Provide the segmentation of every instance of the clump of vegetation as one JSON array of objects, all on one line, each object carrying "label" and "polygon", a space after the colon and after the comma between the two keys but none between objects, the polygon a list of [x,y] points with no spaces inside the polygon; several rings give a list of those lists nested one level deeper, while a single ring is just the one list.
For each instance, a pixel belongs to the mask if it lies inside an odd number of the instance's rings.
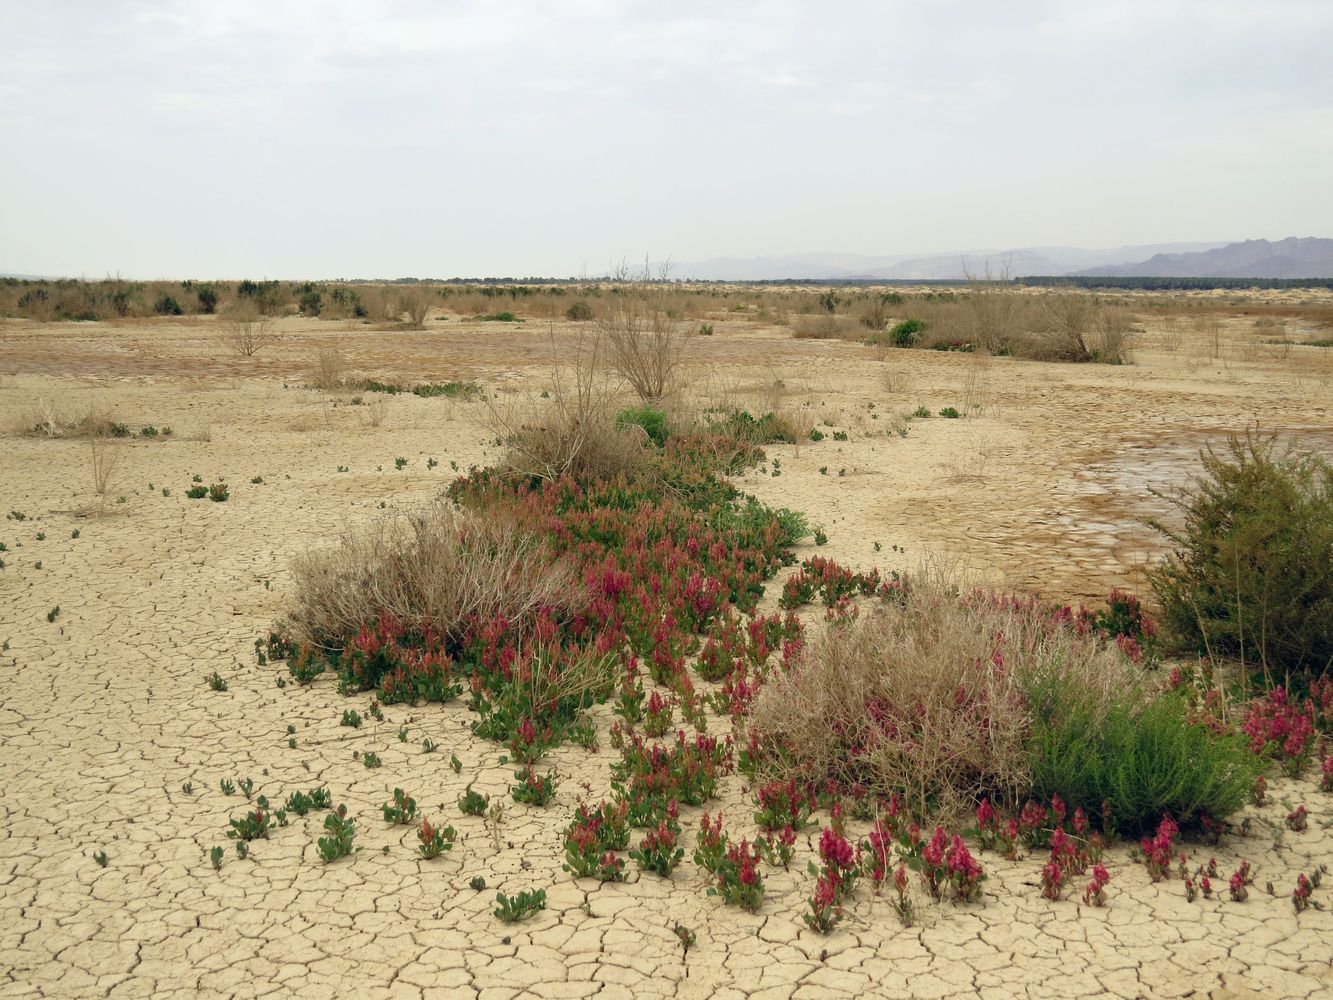
[{"label": "clump of vegetation", "polygon": [[1200,456],[1204,469],[1193,485],[1170,499],[1185,517],[1179,530],[1151,521],[1176,547],[1168,559],[1149,574],[1161,610],[1163,623],[1181,647],[1203,654],[1234,656],[1271,678],[1280,673],[1299,687],[1327,672],[1333,664],[1333,463],[1320,456],[1278,450],[1275,438],[1248,432],[1244,437],[1231,436],[1224,450],[1206,449]]},{"label": "clump of vegetation", "polygon": [[353,847],[356,834],[355,821],[348,817],[346,805],[341,805],[326,817],[323,826],[328,836],[318,838],[317,847],[320,857],[326,864],[347,856],[359,849]]},{"label": "clump of vegetation", "polygon": [[659,448],[665,446],[669,434],[667,414],[662,410],[646,405],[640,407],[625,409],[616,414],[616,424],[623,426],[636,426],[642,429],[650,441]]},{"label": "clump of vegetation", "polygon": [[501,891],[497,893],[497,905],[493,914],[504,923],[512,923],[524,920],[544,909],[546,905],[546,891],[540,889],[533,891],[522,891],[511,897]]}]

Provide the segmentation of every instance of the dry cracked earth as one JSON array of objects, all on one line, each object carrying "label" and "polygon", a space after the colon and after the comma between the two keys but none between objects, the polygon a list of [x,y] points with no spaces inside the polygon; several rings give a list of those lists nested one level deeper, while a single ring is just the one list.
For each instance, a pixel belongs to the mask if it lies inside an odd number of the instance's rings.
[{"label": "dry cracked earth", "polygon": [[[563,747],[550,756],[561,777],[555,804],[543,809],[511,803],[500,748],[471,736],[464,706],[391,707],[356,730],[338,725],[342,712],[369,700],[339,698],[328,676],[307,688],[275,685],[281,668],[257,665],[253,643],[282,612],[289,556],[389,507],[429,500],[460,470],[494,458],[482,403],[395,396],[380,413],[304,386],[317,347],[336,343],[356,370],[379,378],[476,380],[502,400],[545,384],[549,343],[546,327],[434,322],[421,334],[291,319],[280,323],[281,343],[249,360],[226,354],[210,320],[95,325],[0,323],[0,509],[26,515],[0,523],[5,568],[0,571],[0,996],[9,997],[680,997],[1302,997],[1333,996],[1333,882],[1315,892],[1329,908],[1296,914],[1289,898],[1297,874],[1333,860],[1333,801],[1309,778],[1272,781],[1268,806],[1245,811],[1246,828],[1213,847],[1186,845],[1197,862],[1215,854],[1225,873],[1247,857],[1258,873],[1249,901],[1185,900],[1179,880],[1153,884],[1122,846],[1111,851],[1107,907],[1043,900],[1037,887],[1040,859],[983,857],[989,876],[981,905],[919,904],[919,925],[903,929],[886,902],[861,893],[847,921],[827,938],[803,926],[805,843],[791,871],[770,875],[764,908],[753,917],[705,896],[706,877],[687,860],[670,881],[635,872],[624,885],[574,881],[561,871],[560,833],[577,799],[607,794],[611,751]],[[751,473],[744,486],[768,501],[807,511],[829,531],[828,555],[855,565],[890,568],[930,556],[1053,598],[1095,600],[1116,584],[1142,589],[1142,566],[1162,548],[1135,519],[1163,508],[1146,490],[1184,481],[1202,444],[1255,421],[1330,449],[1333,350],[1261,351],[1238,318],[1216,352],[1200,341],[1164,351],[1149,327],[1132,365],[1071,367],[915,351],[879,356],[856,344],[791,340],[785,330],[719,320],[717,336],[700,343],[695,394],[760,405],[774,398],[848,432],[849,441],[774,448],[782,475]],[[326,785],[357,821],[359,853],[325,866],[315,850],[322,813],[296,818],[239,860],[223,832],[246,803],[219,783],[249,777],[275,803],[294,790]],[[121,444],[106,497],[94,496],[89,442],[24,433],[41,404],[70,413],[102,406],[130,425],[172,426],[173,435]],[[395,786],[413,793],[426,815],[458,829],[457,848],[432,862],[417,858],[412,828],[387,826],[379,812]],[[503,925],[491,915],[496,890],[546,889],[547,908],[525,923]],[[460,814],[455,802],[467,783],[507,805],[499,823]],[[735,775],[720,802],[730,829],[745,832],[753,807]],[[185,499],[194,474],[232,486],[228,503]],[[916,406],[965,408],[963,420],[901,420]],[[1281,819],[1300,802],[1311,812],[1306,832],[1286,831]],[[683,954],[673,926],[693,929],[697,944]],[[369,770],[353,754],[370,750],[384,762]],[[219,872],[208,861],[214,844],[227,849]],[[215,670],[229,683],[224,693],[204,683]],[[687,851],[699,811],[687,811]]]}]

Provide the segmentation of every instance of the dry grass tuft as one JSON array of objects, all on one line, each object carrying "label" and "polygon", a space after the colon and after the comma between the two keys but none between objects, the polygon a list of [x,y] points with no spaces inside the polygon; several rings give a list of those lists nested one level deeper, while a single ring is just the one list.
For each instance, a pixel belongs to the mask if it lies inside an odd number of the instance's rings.
[{"label": "dry grass tuft", "polygon": [[428,627],[446,636],[456,635],[473,615],[485,621],[500,616],[522,627],[544,606],[562,614],[579,610],[584,594],[574,571],[533,537],[493,514],[480,518],[458,510],[446,501],[437,501],[417,512],[387,514],[360,530],[346,530],[336,547],[306,553],[293,559],[294,599],[287,620],[293,636],[322,646],[338,646],[354,637],[362,626],[386,612],[413,628]]},{"label": "dry grass tuft", "polygon": [[111,444],[102,438],[94,437],[91,442],[92,471],[94,484],[94,492],[99,496],[106,496],[110,491],[115,471],[121,455],[119,446]]},{"label": "dry grass tuft", "polygon": [[341,351],[336,346],[327,346],[320,349],[314,364],[311,381],[311,387],[325,391],[335,391],[346,387],[348,379],[346,363]]}]

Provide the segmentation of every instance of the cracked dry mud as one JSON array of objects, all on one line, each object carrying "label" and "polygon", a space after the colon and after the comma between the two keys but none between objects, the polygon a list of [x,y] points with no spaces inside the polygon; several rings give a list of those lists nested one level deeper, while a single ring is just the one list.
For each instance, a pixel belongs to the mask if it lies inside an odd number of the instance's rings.
[{"label": "cracked dry mud", "polygon": [[[1333,995],[1331,910],[1294,913],[1289,897],[1297,873],[1333,860],[1332,801],[1308,778],[1272,781],[1268,807],[1246,810],[1251,830],[1214,848],[1186,844],[1197,862],[1215,853],[1225,872],[1246,856],[1258,872],[1250,900],[1186,902],[1178,880],[1153,885],[1121,846],[1110,852],[1109,903],[1103,910],[1040,898],[1037,857],[1010,863],[983,854],[989,876],[983,905],[919,904],[920,926],[902,929],[886,903],[860,895],[849,919],[828,938],[806,930],[798,915],[810,890],[805,842],[790,873],[771,874],[762,911],[753,917],[704,896],[705,876],[687,861],[670,881],[632,873],[626,885],[573,881],[561,871],[560,833],[577,798],[608,792],[607,706],[598,711],[603,750],[562,747],[549,757],[562,775],[555,803],[544,810],[510,803],[500,747],[471,736],[464,706],[391,707],[357,731],[338,725],[342,711],[369,698],[341,699],[327,675],[308,688],[274,685],[281,667],[255,665],[253,642],[282,610],[289,555],[389,506],[430,499],[462,468],[494,458],[476,403],[393,397],[378,428],[337,397],[298,387],[319,343],[338,342],[355,368],[378,377],[474,379],[493,389],[539,388],[545,373],[545,332],[443,324],[412,335],[288,319],[282,344],[249,361],[224,354],[208,321],[103,326],[0,324],[0,419],[14,428],[41,397],[71,411],[96,400],[131,425],[173,426],[173,438],[125,443],[105,509],[78,517],[91,500],[90,444],[6,433],[0,458],[0,507],[29,517],[0,524],[7,566],[0,574],[0,738],[0,997],[210,996],[562,997],[1117,996],[1313,997]],[[1178,482],[1199,444],[1258,419],[1264,427],[1304,429],[1317,446],[1329,448],[1331,351],[1304,348],[1273,358],[1249,349],[1243,324],[1232,324],[1221,359],[1188,342],[1177,353],[1153,349],[1152,330],[1132,367],[1064,366],[898,350],[882,361],[855,344],[791,341],[784,330],[718,322],[718,335],[698,345],[709,374],[695,389],[742,399],[761,390],[752,359],[762,357],[785,382],[787,399],[850,431],[850,442],[773,448],[783,475],[747,475],[743,487],[823,521],[831,540],[822,552],[853,565],[891,568],[930,554],[954,557],[998,582],[1064,599],[1096,599],[1116,584],[1142,589],[1142,563],[1160,548],[1133,518],[1155,509],[1141,487]],[[325,866],[314,849],[323,813],[296,818],[240,861],[223,834],[245,799],[220,793],[219,779],[248,777],[272,800],[323,783],[357,820],[359,854]],[[456,850],[430,862],[415,856],[412,827],[388,827],[378,813],[397,785],[460,832]],[[548,908],[524,924],[503,925],[491,916],[496,889],[546,888]],[[497,843],[483,819],[461,816],[454,802],[467,782],[507,804]],[[906,438],[881,433],[896,412],[965,404],[977,411],[963,420],[914,420]],[[748,831],[752,805],[733,775],[720,802],[731,830]],[[192,473],[233,487],[227,504],[185,499]],[[1282,815],[1299,802],[1311,811],[1306,832],[1283,830]],[[698,942],[683,960],[674,923],[694,928]],[[384,766],[367,770],[352,753],[374,750]],[[216,873],[206,855],[220,843],[228,855]],[[230,687],[215,693],[203,679],[216,670]],[[685,811],[688,849],[700,810]]]}]

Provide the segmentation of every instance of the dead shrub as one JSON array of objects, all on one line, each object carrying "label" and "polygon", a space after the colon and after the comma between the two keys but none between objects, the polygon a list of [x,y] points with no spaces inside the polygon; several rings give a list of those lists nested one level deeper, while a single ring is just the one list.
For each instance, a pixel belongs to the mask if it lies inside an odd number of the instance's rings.
[{"label": "dead shrub", "polygon": [[247,303],[232,310],[226,319],[222,339],[224,344],[234,352],[244,357],[251,357],[259,351],[273,343],[277,338],[273,335],[271,320],[252,305]]},{"label": "dead shrub", "polygon": [[580,610],[585,594],[572,567],[552,555],[543,543],[491,512],[485,518],[467,514],[443,499],[414,512],[387,514],[360,530],[347,530],[334,548],[307,552],[292,560],[293,601],[286,619],[293,638],[334,649],[353,638],[361,627],[386,612],[413,629],[429,628],[443,637],[457,636],[470,619],[490,620],[501,617],[522,628],[543,607],[562,615]]},{"label": "dead shrub", "polygon": [[646,404],[659,404],[678,389],[681,369],[686,361],[695,331],[693,326],[679,318],[679,310],[669,305],[663,290],[656,285],[645,282],[619,287],[620,294],[611,297],[596,323],[605,346],[607,362],[612,371],[620,375]]},{"label": "dead shrub", "polygon": [[398,302],[399,314],[405,317],[404,322],[405,328],[411,330],[422,330],[425,326],[425,322],[431,306],[431,294],[427,289],[416,287],[409,287],[400,293]]},{"label": "dead shrub", "polygon": [[101,497],[109,494],[114,475],[121,454],[119,446],[111,444],[102,438],[94,437],[91,442],[92,471],[94,484],[94,492]]},{"label": "dead shrub", "polygon": [[1086,337],[1098,317],[1099,307],[1095,299],[1088,295],[1076,293],[1063,293],[1044,296],[1041,303],[1041,322],[1030,338],[1021,354],[1035,359],[1080,362],[1090,360],[1092,356],[1087,344]]},{"label": "dead shrub", "polygon": [[311,387],[325,391],[334,391],[344,388],[347,382],[347,367],[342,353],[337,347],[329,346],[320,349],[314,363]]},{"label": "dead shrub", "polygon": [[983,794],[1013,802],[1029,786],[1028,714],[1022,685],[1052,675],[1107,699],[1125,677],[1124,658],[1043,619],[1035,604],[984,597],[961,599],[947,582],[914,582],[901,601],[879,606],[851,624],[833,627],[808,647],[791,670],[769,679],[754,702],[748,726],[759,763],[760,780],[793,778],[820,787],[833,780],[845,788],[860,784],[879,798],[899,794],[914,813],[959,813]]},{"label": "dead shrub", "polygon": [[793,339],[821,339],[860,340],[863,335],[849,320],[846,316],[824,312],[797,314],[790,325]]},{"label": "dead shrub", "polygon": [[[567,364],[553,363],[547,398],[502,406],[487,396],[486,427],[508,449],[502,463],[511,473],[551,481],[567,474],[583,480],[639,477],[648,468],[651,457],[641,428],[616,422],[620,386],[606,377],[603,365],[603,345],[600,333],[579,331]],[[559,357],[554,339],[552,353]]]},{"label": "dead shrub", "polygon": [[1117,307],[1103,307],[1096,318],[1089,346],[1093,360],[1109,364],[1124,364],[1130,362],[1134,336],[1134,317],[1128,310]]}]

